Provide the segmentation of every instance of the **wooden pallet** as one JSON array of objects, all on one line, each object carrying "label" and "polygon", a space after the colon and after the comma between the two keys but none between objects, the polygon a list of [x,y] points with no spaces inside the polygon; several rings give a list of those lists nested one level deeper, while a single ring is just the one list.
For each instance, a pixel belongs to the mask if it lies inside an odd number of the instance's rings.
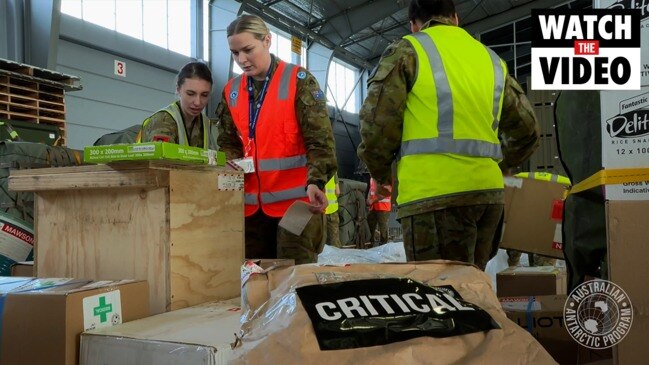
[{"label": "wooden pallet", "polygon": [[0,118],[11,120],[16,120],[54,125],[59,126],[61,138],[56,144],[65,145],[66,128],[65,119],[66,108],[65,103],[65,92],[82,88],[78,84],[79,78],[5,60],[0,59]]}]

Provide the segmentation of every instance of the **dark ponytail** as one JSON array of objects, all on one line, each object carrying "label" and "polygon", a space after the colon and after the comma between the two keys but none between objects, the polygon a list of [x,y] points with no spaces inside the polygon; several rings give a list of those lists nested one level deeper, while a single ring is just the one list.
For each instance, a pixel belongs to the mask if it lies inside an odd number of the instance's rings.
[{"label": "dark ponytail", "polygon": [[418,20],[423,23],[425,23],[433,17],[453,17],[456,12],[453,0],[411,0],[408,9],[408,17],[410,21],[414,21]]},{"label": "dark ponytail", "polygon": [[177,76],[176,86],[179,88],[182,86],[187,78],[198,78],[206,81],[213,85],[212,74],[209,68],[206,64],[202,62],[197,61],[195,62],[191,62],[185,65],[180,71]]}]

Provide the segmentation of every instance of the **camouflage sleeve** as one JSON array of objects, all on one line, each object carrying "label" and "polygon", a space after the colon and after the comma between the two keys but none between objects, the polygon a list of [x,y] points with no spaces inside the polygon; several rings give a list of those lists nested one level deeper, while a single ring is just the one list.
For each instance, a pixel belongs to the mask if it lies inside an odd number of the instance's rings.
[{"label": "camouflage sleeve", "polygon": [[326,98],[317,81],[313,75],[301,67],[300,72],[304,71],[307,75],[302,79],[298,77],[295,109],[307,152],[308,182],[320,186],[324,186],[337,170],[337,166],[334,137],[326,104]]},{"label": "camouflage sleeve", "polygon": [[360,111],[360,123],[361,143],[358,148],[358,155],[365,163],[371,175],[381,184],[390,184],[392,180],[391,165],[399,150],[401,143],[405,105],[407,95],[412,86],[416,72],[416,53],[407,40],[399,40],[386,48],[378,65],[368,82],[367,96]]},{"label": "camouflage sleeve", "polygon": [[522,88],[514,78],[508,75],[506,81],[503,107],[499,126],[503,155],[503,161],[500,162],[501,169],[505,170],[514,167],[520,166],[525,160],[529,158],[539,145],[539,129],[535,113]]},{"label": "camouflage sleeve", "polygon": [[142,129],[142,142],[149,142],[153,141],[154,137],[159,136],[168,137],[170,143],[178,143],[178,129],[175,121],[167,112],[159,111],[149,117],[149,121]]},{"label": "camouflage sleeve", "polygon": [[217,143],[221,151],[224,151],[227,160],[235,159],[243,157],[243,145],[229,109],[225,95],[225,91],[224,91],[220,102],[215,113],[217,121],[218,131]]}]

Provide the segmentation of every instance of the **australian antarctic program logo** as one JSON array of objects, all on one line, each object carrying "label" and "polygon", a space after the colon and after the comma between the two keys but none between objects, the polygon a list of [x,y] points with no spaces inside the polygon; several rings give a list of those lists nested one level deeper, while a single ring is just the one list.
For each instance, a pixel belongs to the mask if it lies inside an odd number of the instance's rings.
[{"label": "australian antarctic program logo", "polygon": [[586,347],[593,349],[601,349],[611,347],[622,341],[629,331],[632,323],[633,313],[631,302],[624,290],[612,282],[604,280],[591,280],[583,283],[573,290],[568,297],[564,309],[564,320],[566,328],[573,339]]},{"label": "australian antarctic program logo", "polygon": [[531,47],[532,89],[537,90],[639,90],[641,70],[640,9],[611,9],[572,10],[568,9],[532,9],[532,40]]}]

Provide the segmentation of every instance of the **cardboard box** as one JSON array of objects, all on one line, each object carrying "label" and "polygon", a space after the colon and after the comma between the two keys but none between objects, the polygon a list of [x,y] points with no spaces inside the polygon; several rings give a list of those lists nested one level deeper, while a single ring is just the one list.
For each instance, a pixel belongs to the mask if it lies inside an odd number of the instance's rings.
[{"label": "cardboard box", "polygon": [[612,354],[611,350],[590,350],[580,345],[571,338],[564,325],[563,311],[566,299],[566,295],[550,296],[512,297],[499,298],[502,306],[508,318],[516,323],[533,335],[553,357],[559,364],[584,364],[611,358]]},{"label": "cardboard box", "polygon": [[[638,91],[602,91],[600,95],[601,112],[602,158],[602,168],[607,169],[632,168],[643,168],[648,166],[649,148],[649,93],[649,87],[644,87]],[[649,181],[638,181],[623,184],[605,185],[605,197],[610,200],[649,200]]]},{"label": "cardboard box", "polygon": [[525,296],[567,294],[567,278],[564,270],[553,266],[542,266],[538,267],[511,267],[496,274],[497,290],[498,297]]},{"label": "cardboard box", "polygon": [[242,267],[241,288],[241,301],[244,311],[253,311],[257,309],[270,298],[270,293],[268,287],[268,280],[267,273],[277,268],[296,265],[294,259],[256,259],[246,261]]},{"label": "cardboard box", "polygon": [[148,287],[145,281],[93,281],[74,279],[61,279],[0,277],[0,294],[4,309],[2,313],[0,364],[23,365],[43,364],[54,365],[78,365],[79,334],[88,328],[98,328],[145,317],[149,314]]},{"label": "cardboard box", "polygon": [[81,336],[80,365],[98,364],[109,365],[174,365],[178,364],[189,365],[214,365],[227,364],[232,352],[232,345],[236,339],[235,334],[239,332],[239,320],[241,311],[238,298],[233,300],[207,303],[197,306],[181,309],[108,328],[104,328],[83,333]]},{"label": "cardboard box", "polygon": [[566,186],[555,182],[509,177],[505,179],[505,213],[502,240],[500,244],[501,248],[510,249],[563,259],[561,228],[561,218],[553,215],[553,209],[556,204],[560,203],[566,190]]},{"label": "cardboard box", "polygon": [[32,261],[24,261],[22,262],[18,262],[12,265],[11,268],[11,276],[18,277],[32,277],[34,276],[33,271],[34,262]]},{"label": "cardboard box", "polygon": [[206,164],[212,164],[225,165],[225,156],[223,152],[209,151],[197,147],[183,146],[176,144],[164,142],[148,142],[146,143],[109,145],[99,146],[88,146],[84,148],[84,162],[95,163],[102,163],[118,161],[151,160],[167,160]]},{"label": "cardboard box", "polygon": [[649,276],[649,267],[647,260],[649,249],[647,242],[647,217],[649,213],[649,201],[608,201],[606,205],[608,246],[609,280],[618,285],[626,292],[633,306],[633,321],[629,332],[626,336],[615,348],[616,364],[646,364],[649,358],[649,295],[646,281]]}]

